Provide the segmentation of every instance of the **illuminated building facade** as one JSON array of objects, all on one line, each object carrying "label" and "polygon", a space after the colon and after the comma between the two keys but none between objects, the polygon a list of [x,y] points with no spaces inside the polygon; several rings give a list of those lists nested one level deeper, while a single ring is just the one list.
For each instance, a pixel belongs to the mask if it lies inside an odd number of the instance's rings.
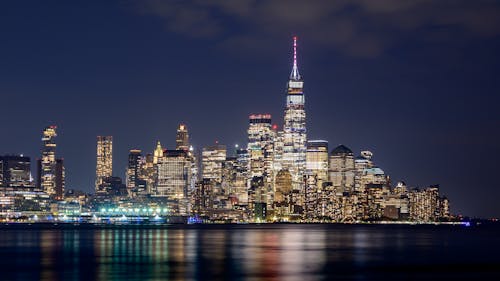
[{"label": "illuminated building facade", "polygon": [[248,208],[251,212],[252,215],[255,215],[257,209],[260,208],[261,204],[267,204],[267,191],[265,187],[264,178],[265,177],[259,176],[253,176],[250,182],[250,187],[248,190]]},{"label": "illuminated building facade", "polygon": [[273,174],[276,176],[279,171],[283,169],[283,164],[282,166],[283,158],[283,152],[284,142],[283,144],[284,138],[283,139],[284,134],[285,133],[281,130],[278,131],[276,131],[275,136],[273,142],[274,146],[273,163]]},{"label": "illuminated building facade", "polygon": [[353,153],[350,149],[343,145],[340,145],[331,151],[329,159],[329,180],[337,190],[344,192],[352,192],[354,188],[355,179],[354,174],[355,169],[354,164],[354,158]]},{"label": "illuminated building facade", "polygon": [[416,189],[411,190],[408,195],[409,201],[409,219],[413,221],[437,221],[441,218],[449,219],[449,203],[446,197],[439,197],[439,185],[432,185],[422,190]]},{"label": "illuminated building facade", "polygon": [[169,202],[169,209],[171,213],[178,214],[187,214],[188,210],[188,200],[189,202],[188,192],[191,181],[192,174],[191,173],[191,162],[187,151],[181,150],[165,150],[164,155],[157,164],[158,170],[158,177],[156,191],[156,196],[162,196],[167,198]]},{"label": "illuminated building facade", "polygon": [[[189,174],[190,174],[189,181],[187,189],[187,196],[190,197],[195,192],[196,188],[196,182],[198,179],[198,161],[193,148],[190,144],[189,137],[188,127],[184,124],[179,124],[176,134],[176,150],[181,150],[187,152],[187,159],[190,165],[190,169]],[[188,204],[188,212],[192,205],[193,204]]]},{"label": "illuminated building facade", "polygon": [[223,162],[222,185],[223,194],[228,198],[228,203],[226,207],[230,208],[235,205],[248,205],[247,178],[246,167],[242,167],[240,162],[238,156],[233,157],[229,157]]},{"label": "illuminated building facade", "polygon": [[30,158],[22,155],[6,155],[4,156],[0,156],[0,186],[7,187],[32,187],[31,170],[30,165],[31,163]]},{"label": "illuminated building facade", "polygon": [[43,131],[42,140],[43,144],[41,149],[42,155],[38,162],[38,187],[40,188],[50,196],[58,199],[62,198],[64,191],[64,178],[64,169],[62,160],[58,161],[55,154],[56,150],[56,144],[55,139],[57,135],[56,131],[57,127],[55,126],[48,126]]},{"label": "illuminated building facade", "polygon": [[306,161],[306,170],[308,174],[317,176],[317,179],[320,184],[328,181],[328,168],[329,164],[328,153],[328,142],[324,140],[310,140],[307,142]]},{"label": "illuminated building facade", "polygon": [[360,156],[356,157],[354,161],[355,171],[355,182],[354,191],[359,192],[364,192],[364,186],[362,186],[362,177],[365,170],[374,167],[372,160],[373,155],[372,152],[368,151],[362,151]]},{"label": "illuminated building facade", "polygon": [[123,183],[121,178],[119,177],[115,177],[112,176],[108,177],[102,178],[102,181],[98,188],[98,190],[96,190],[96,194],[106,196],[108,197],[105,199],[109,199],[109,195],[110,196],[115,198],[124,197],[128,195],[126,184]]},{"label": "illuminated building facade", "polygon": [[286,220],[290,213],[292,185],[292,176],[288,170],[281,170],[276,174],[274,188],[275,186],[275,193],[273,205],[275,213],[274,213],[277,218],[277,220],[281,221]]},{"label": "illuminated building facade", "polygon": [[158,139],[156,147],[153,154],[153,163],[156,164],[158,163],[159,159],[163,157],[164,155],[164,150],[161,145],[160,141]]},{"label": "illuminated building facade", "polygon": [[176,150],[185,150],[185,151],[189,150],[189,136],[187,128],[188,127],[184,124],[180,124],[177,130],[176,137]]},{"label": "illuminated building facade", "polygon": [[249,116],[248,141],[247,149],[249,156],[249,178],[258,177],[262,177],[264,185],[263,193],[265,194],[267,209],[272,209],[272,204],[274,195],[273,182],[273,171],[274,149],[274,141],[276,133],[271,122],[271,114],[253,114]]},{"label": "illuminated building facade", "polygon": [[[403,181],[391,188],[389,176],[372,162],[373,154],[369,151],[361,151],[361,155],[355,159],[352,151],[344,145],[338,146],[328,154],[328,142],[323,140],[307,140],[304,87],[297,63],[297,38],[293,39],[293,67],[287,86],[287,91],[283,130],[277,131],[270,114],[254,114],[249,116],[249,123],[247,131],[248,143],[245,149],[236,149],[236,154],[228,157],[226,146],[217,144],[203,148],[200,158],[189,144],[188,127],[182,123],[176,129],[175,150],[165,150],[158,140],[154,152],[142,157],[141,150],[136,149],[130,150],[124,185],[121,178],[112,176],[112,136],[97,136],[96,193],[92,198],[89,209],[102,205],[103,210],[94,214],[114,215],[118,220],[147,215],[156,220],[160,215],[169,219],[195,214],[210,222],[233,221],[241,222],[255,221],[349,222],[391,220],[410,220],[420,222],[429,222],[451,219],[449,199],[439,196],[439,186],[409,190]],[[54,199],[63,199],[65,183],[64,160],[56,158],[56,126],[44,128],[42,154],[38,161],[37,188],[32,187],[29,157],[17,156],[1,156],[0,161],[0,216],[11,211],[22,211],[24,217],[31,212],[46,211],[55,204],[64,212],[81,206],[70,203],[54,203]],[[197,160],[201,162],[201,173],[199,173]]]},{"label": "illuminated building facade", "polygon": [[203,148],[202,153],[202,175],[203,179],[213,180],[215,183],[220,184],[222,180],[222,167],[223,163],[226,159],[227,151],[225,145],[215,144],[216,145],[207,146]]},{"label": "illuminated building facade", "polygon": [[133,189],[139,186],[141,179],[141,173],[140,173],[142,158],[141,150],[137,149],[131,149],[129,152],[128,160],[128,164],[126,174],[126,185],[129,190]]},{"label": "illuminated building facade", "polygon": [[96,191],[99,190],[99,186],[103,183],[103,179],[107,178],[112,176],[112,166],[113,160],[112,156],[113,140],[112,136],[97,136],[97,152],[96,175],[96,180],[95,185]]},{"label": "illuminated building facade", "polygon": [[156,192],[157,170],[157,166],[154,162],[154,158],[153,154],[149,153],[144,157],[144,158],[142,162],[141,161],[140,174],[140,178],[145,181],[146,187],[146,192],[149,194],[153,194]]},{"label": "illuminated building facade", "polygon": [[308,174],[304,176],[305,185],[304,208],[304,213],[305,219],[309,220],[313,220],[317,217],[318,203],[318,196],[319,192],[318,185],[318,176],[313,174]]},{"label": "illuminated building facade", "polygon": [[273,150],[274,137],[275,133],[272,129],[271,118],[271,114],[253,114],[249,116],[248,141],[247,151],[249,155],[250,169],[249,169],[251,177],[256,176],[264,176],[267,181],[271,182],[272,178]]},{"label": "illuminated building facade", "polygon": [[297,58],[297,37],[294,37],[293,46],[294,53],[293,58],[293,66],[289,81],[287,85],[287,93],[283,131],[283,145],[282,168],[290,170],[292,177],[294,189],[303,190],[303,181],[302,176],[304,175],[306,162],[306,141],[307,137],[306,126],[305,99],[303,88],[304,83],[298,71]]}]

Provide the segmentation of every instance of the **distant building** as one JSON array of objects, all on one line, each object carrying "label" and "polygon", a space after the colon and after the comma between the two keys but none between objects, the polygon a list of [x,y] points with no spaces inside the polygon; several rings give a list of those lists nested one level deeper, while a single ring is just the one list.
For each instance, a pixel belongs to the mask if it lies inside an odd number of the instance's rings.
[{"label": "distant building", "polygon": [[106,177],[102,179],[102,181],[97,190],[96,193],[99,197],[101,195],[112,196],[127,196],[128,194],[126,186],[122,181],[123,180],[119,177]]},{"label": "distant building", "polygon": [[287,217],[290,213],[291,202],[292,182],[292,176],[288,170],[280,170],[277,174],[275,178],[275,192],[273,206],[275,211],[275,215],[278,220],[282,220]]},{"label": "distant building", "polygon": [[318,203],[318,196],[319,192],[318,183],[318,176],[314,174],[308,174],[304,176],[305,191],[304,202],[304,210],[305,218],[309,220],[313,220],[317,217]]},{"label": "distant building", "polygon": [[343,145],[340,145],[331,151],[329,158],[329,181],[332,182],[333,187],[340,191],[352,192],[354,188],[355,178],[354,170],[355,171],[353,152],[350,149]]},{"label": "distant building", "polygon": [[222,163],[226,160],[227,152],[225,145],[216,144],[210,146],[204,147],[202,151],[202,175],[203,179],[209,179],[214,181],[215,183],[220,184],[222,180]]},{"label": "distant building", "polygon": [[[449,216],[449,212],[447,198],[439,196],[439,185],[432,185],[424,189],[414,189],[410,191],[408,195],[409,199],[409,219],[415,221],[424,221],[422,222],[436,221],[440,219],[442,214],[448,213]],[[444,207],[448,210],[440,210]],[[442,200],[446,200],[446,202],[442,202]]]},{"label": "distant building", "polygon": [[267,215],[267,204],[264,202],[256,202],[254,208],[253,212],[254,216],[254,220],[257,222],[262,222],[266,221]]},{"label": "distant building", "polygon": [[231,202],[229,204],[228,208],[230,208],[234,205],[248,205],[247,180],[246,167],[242,167],[240,162],[238,156],[233,157],[229,157],[223,162],[222,183],[221,187],[223,194],[232,198]]},{"label": "distant building", "polygon": [[133,189],[139,185],[140,177],[140,170],[142,157],[141,150],[137,149],[131,149],[129,152],[127,169],[126,174],[126,181],[127,189],[131,190],[132,189]]},{"label": "distant building", "polygon": [[64,160],[62,159],[56,159],[56,175],[55,179],[56,181],[55,194],[55,198],[59,200],[63,199],[64,198],[65,190],[65,173]]},{"label": "distant building", "polygon": [[364,173],[366,169],[369,169],[374,167],[373,160],[372,162],[373,153],[369,151],[361,151],[361,155],[355,158],[354,162],[355,172],[354,170],[355,176],[355,182],[354,191],[363,193],[365,191],[365,187],[361,184],[363,184],[362,179]]},{"label": "distant building", "polygon": [[140,178],[145,181],[146,187],[146,193],[151,194],[155,194],[156,192],[157,172],[158,172],[157,168],[157,164],[154,164],[154,158],[153,154],[149,153],[147,153],[141,164],[140,171]]},{"label": "distant building", "polygon": [[310,140],[307,142],[306,161],[306,170],[308,174],[317,176],[317,180],[322,183],[328,181],[328,169],[329,165],[328,150],[328,142],[324,140]]},{"label": "distant building", "polygon": [[159,161],[157,165],[158,169],[158,178],[155,196],[165,196],[171,203],[170,208],[170,212],[184,215],[188,213],[189,189],[192,175],[191,172],[191,162],[187,151],[181,150],[166,150],[163,157]]},{"label": "distant building", "polygon": [[30,157],[19,155],[6,155],[4,156],[0,156],[0,185],[6,187],[31,187],[33,183],[31,179]]},{"label": "distant building", "polygon": [[57,127],[55,126],[50,126],[43,129],[41,157],[37,162],[38,166],[37,181],[37,187],[41,188],[45,192],[50,196],[57,199],[61,199],[64,195],[64,168],[62,159],[56,159],[56,144],[55,139],[57,135],[56,131]]},{"label": "distant building", "polygon": [[267,204],[267,191],[265,188],[264,178],[261,176],[255,176],[251,178],[251,183],[250,187],[248,191],[248,206],[249,210],[253,211],[254,214],[257,214],[256,211],[259,207],[260,204]]},{"label": "distant building", "polygon": [[95,183],[96,191],[103,181],[104,178],[108,178],[112,176],[112,154],[113,140],[112,136],[97,136],[97,153],[96,176],[96,181]]},{"label": "distant building", "polygon": [[[189,138],[189,134],[187,126],[184,124],[179,124],[176,134],[176,150],[181,150],[186,152],[188,162],[190,167],[188,184],[186,194],[186,196],[191,197],[192,194],[194,194],[196,187],[196,183],[198,179],[199,173],[198,164],[198,160],[193,148],[190,143]],[[188,206],[188,212],[192,206],[192,205],[191,202]]]},{"label": "distant building", "polygon": [[161,145],[160,141],[158,139],[156,147],[153,154],[153,163],[156,164],[157,164],[159,160],[163,157],[164,150]]},{"label": "distant building", "polygon": [[274,195],[273,184],[274,141],[276,133],[273,129],[270,114],[253,114],[249,116],[248,141],[247,149],[249,156],[249,178],[258,177],[263,177],[264,185],[263,193],[265,193],[267,206],[268,210],[272,209],[272,204]]},{"label": "distant building", "polygon": [[177,130],[176,137],[176,150],[183,150],[188,151],[190,146],[189,143],[189,136],[187,126],[184,124],[180,124]]},{"label": "distant building", "polygon": [[273,142],[275,133],[272,129],[271,118],[271,114],[253,114],[249,116],[248,140],[247,151],[249,155],[250,169],[250,176],[264,176],[268,182],[272,181],[273,147]]}]

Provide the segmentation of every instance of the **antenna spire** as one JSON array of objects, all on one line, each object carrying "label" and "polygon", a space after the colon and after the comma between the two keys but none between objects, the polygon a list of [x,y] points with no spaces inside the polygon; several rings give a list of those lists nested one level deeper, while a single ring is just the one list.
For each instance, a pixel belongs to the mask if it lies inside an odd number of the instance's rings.
[{"label": "antenna spire", "polygon": [[297,41],[298,37],[294,35],[293,40],[293,66],[292,71],[290,77],[291,80],[300,80],[301,78],[301,77],[298,70],[297,61]]}]

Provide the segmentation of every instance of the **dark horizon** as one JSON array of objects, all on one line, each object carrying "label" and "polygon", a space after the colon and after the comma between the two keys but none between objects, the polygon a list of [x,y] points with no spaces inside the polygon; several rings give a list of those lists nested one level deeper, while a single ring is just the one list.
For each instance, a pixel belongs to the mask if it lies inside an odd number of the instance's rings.
[{"label": "dark horizon", "polygon": [[23,154],[31,157],[33,177],[41,145],[42,128],[51,125],[58,125],[57,157],[65,159],[66,187],[90,192],[94,189],[97,135],[113,135],[113,174],[123,178],[129,149],[138,148],[146,152],[152,152],[158,139],[167,148],[175,147],[175,131],[179,123],[187,124],[193,145],[198,149],[217,140],[229,147],[245,144],[249,114],[270,112],[274,123],[282,124],[287,82],[291,69],[291,43],[293,35],[297,35],[299,68],[305,84],[308,139],[328,139],[330,150],[342,143],[358,154],[362,150],[373,151],[375,163],[391,176],[392,183],[402,180],[412,187],[440,184],[442,193],[450,199],[453,213],[487,218],[500,216],[500,207],[496,202],[500,189],[494,178],[496,174],[496,157],[500,152],[500,114],[497,106],[500,101],[500,1],[455,1],[451,2],[415,1],[404,3],[397,1],[370,2],[288,1],[213,3],[126,0],[122,1],[69,3],[9,2],[0,4],[0,32],[3,41],[0,47],[0,91],[4,118],[0,154]]}]

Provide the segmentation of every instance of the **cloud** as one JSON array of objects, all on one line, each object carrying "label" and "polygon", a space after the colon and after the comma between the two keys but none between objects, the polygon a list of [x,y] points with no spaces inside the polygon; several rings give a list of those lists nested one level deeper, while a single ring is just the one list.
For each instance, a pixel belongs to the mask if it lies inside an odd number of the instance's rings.
[{"label": "cloud", "polygon": [[403,1],[399,0],[359,0],[355,1],[341,0],[271,0],[267,1],[247,0],[230,1],[220,0],[207,1],[201,0],[144,0],[136,3],[143,15],[152,15],[163,19],[168,30],[187,36],[216,39],[222,48],[258,48],[258,43],[295,34],[304,35],[315,45],[322,47],[330,47],[341,53],[357,57],[376,57],[396,45],[402,37],[418,40],[447,40],[447,31],[457,36],[473,39],[498,36],[500,32],[500,2],[488,0],[471,1],[467,0],[446,1],[422,0]]}]

